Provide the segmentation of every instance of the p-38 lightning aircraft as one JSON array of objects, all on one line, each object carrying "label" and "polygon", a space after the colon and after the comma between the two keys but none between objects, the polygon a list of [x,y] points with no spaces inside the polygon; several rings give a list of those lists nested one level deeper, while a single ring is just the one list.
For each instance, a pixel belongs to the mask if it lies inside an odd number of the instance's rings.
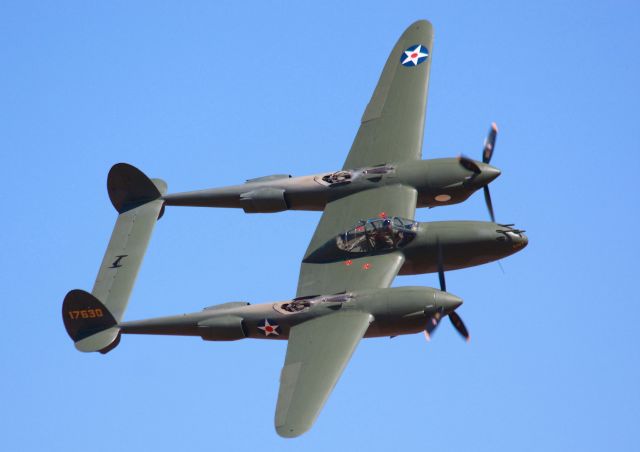
[{"label": "p-38 lightning aircraft", "polygon": [[[470,335],[456,311],[463,300],[446,292],[445,271],[482,264],[513,254],[528,244],[523,231],[491,222],[443,222],[419,223],[413,220],[417,206],[458,201],[468,197],[476,188],[485,186],[498,173],[492,166],[469,160],[420,162],[420,157],[433,31],[430,23],[422,20],[411,25],[402,35],[390,55],[347,160],[345,172],[315,176],[283,188],[269,184],[279,179],[253,183],[250,193],[234,193],[228,206],[240,205],[249,211],[272,211],[274,189],[284,197],[280,207],[325,209],[302,262],[295,299],[254,305],[244,302],[232,302],[205,308],[202,312],[136,321],[123,321],[125,309],[154,227],[166,204],[177,204],[180,197],[187,205],[218,205],[213,190],[201,195],[166,195],[167,185],[161,179],[150,179],[134,166],[122,163],[112,166],[107,183],[110,198],[119,215],[92,291],[72,290],[66,295],[62,308],[63,322],[78,351],[107,353],[118,345],[122,334],[193,335],[209,341],[228,341],[249,338],[289,341],[281,376],[275,418],[278,435],[294,438],[308,430],[313,424],[362,337],[383,337],[424,332],[428,337],[446,315],[463,338]],[[439,272],[440,290],[426,287],[389,288],[396,275]],[[298,187],[309,187],[314,183],[326,191],[309,189],[310,198],[292,196]],[[487,146],[493,148],[495,133]],[[448,178],[455,173],[460,180]],[[450,171],[446,178],[439,173]]]}]

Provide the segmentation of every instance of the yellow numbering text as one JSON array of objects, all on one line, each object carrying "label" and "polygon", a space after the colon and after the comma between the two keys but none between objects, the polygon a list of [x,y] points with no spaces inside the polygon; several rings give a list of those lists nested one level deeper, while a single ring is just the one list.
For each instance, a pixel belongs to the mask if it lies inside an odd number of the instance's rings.
[{"label": "yellow numbering text", "polygon": [[77,319],[81,319],[96,318],[103,317],[103,311],[99,308],[94,308],[96,309],[76,310],[68,311],[69,317],[74,320]]}]

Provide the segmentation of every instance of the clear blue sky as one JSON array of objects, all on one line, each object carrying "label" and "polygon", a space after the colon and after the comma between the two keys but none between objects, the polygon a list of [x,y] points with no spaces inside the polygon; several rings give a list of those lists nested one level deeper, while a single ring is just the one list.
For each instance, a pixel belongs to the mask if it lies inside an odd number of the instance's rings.
[{"label": "clear blue sky", "polygon": [[[4,2],[0,3],[0,198],[4,217],[1,261],[0,422],[2,450],[97,451],[128,450],[306,450],[563,451],[638,450],[640,358],[638,339],[638,173],[640,169],[640,4],[636,2],[456,2],[237,2]],[[432,21],[436,30],[423,157],[478,156],[490,122],[498,121],[500,133],[493,161],[504,173],[491,185],[497,219],[527,229],[530,243],[524,251],[503,261],[505,275],[496,264],[448,273],[448,289],[466,300],[460,311],[472,333],[472,342],[466,345],[446,323],[428,345],[420,335],[363,341],[312,431],[296,440],[283,440],[273,430],[273,415],[286,344],[270,342],[207,343],[196,338],[124,337],[120,346],[107,356],[79,354],[65,333],[60,316],[61,299],[70,288],[91,289],[116,216],[106,194],[106,176],[111,165],[123,160],[167,181],[172,192],[218,186],[273,173],[305,174],[340,168],[390,48],[407,25],[423,17]],[[171,208],[158,224],[131,300],[127,320],[196,310],[233,299],[261,302],[294,296],[300,259],[320,215],[297,212],[251,216],[231,210]],[[419,221],[488,218],[480,193],[461,205],[417,212]],[[435,275],[397,278],[395,285],[438,285]]]}]

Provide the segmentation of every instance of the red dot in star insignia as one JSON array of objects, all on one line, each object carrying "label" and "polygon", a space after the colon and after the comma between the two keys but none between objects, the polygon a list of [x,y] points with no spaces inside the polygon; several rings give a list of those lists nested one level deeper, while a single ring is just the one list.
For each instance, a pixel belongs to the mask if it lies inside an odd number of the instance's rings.
[{"label": "red dot in star insignia", "polygon": [[272,326],[266,326],[265,330],[268,332],[273,332],[273,330],[274,330]]},{"label": "red dot in star insignia", "polygon": [[418,53],[412,53],[411,56],[411,58],[416,58],[418,55]]}]

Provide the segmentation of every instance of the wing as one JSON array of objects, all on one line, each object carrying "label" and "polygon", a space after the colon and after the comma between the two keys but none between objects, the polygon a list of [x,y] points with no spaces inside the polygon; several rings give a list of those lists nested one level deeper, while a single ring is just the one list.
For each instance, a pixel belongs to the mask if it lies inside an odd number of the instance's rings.
[{"label": "wing", "polygon": [[[413,218],[415,213],[417,193],[414,188],[401,185],[391,185],[359,192],[344,198],[331,202],[327,205],[304,257],[306,257],[329,240],[351,228],[361,219],[367,219],[376,217],[383,213],[390,217],[395,216]],[[387,254],[355,259],[351,261],[324,264],[302,263],[300,273],[297,292],[298,297],[311,295],[330,294],[351,290],[388,287],[400,269],[404,261],[403,253],[393,252]]]},{"label": "wing", "polygon": [[338,380],[361,338],[365,333],[372,319],[371,314],[345,311],[320,317],[293,327],[290,332],[285,364],[282,370],[275,419],[275,424],[278,434],[285,437],[295,437],[305,432],[312,426]]},{"label": "wing", "polygon": [[398,251],[387,254],[325,264],[319,264],[303,263],[297,296],[299,297],[315,295],[332,294],[348,291],[389,287],[405,262],[404,255]]},{"label": "wing", "polygon": [[420,159],[421,155],[433,39],[433,28],[429,22],[422,20],[414,23],[402,34],[388,58],[371,99],[361,119],[361,124],[343,168],[352,169],[386,163]]}]

